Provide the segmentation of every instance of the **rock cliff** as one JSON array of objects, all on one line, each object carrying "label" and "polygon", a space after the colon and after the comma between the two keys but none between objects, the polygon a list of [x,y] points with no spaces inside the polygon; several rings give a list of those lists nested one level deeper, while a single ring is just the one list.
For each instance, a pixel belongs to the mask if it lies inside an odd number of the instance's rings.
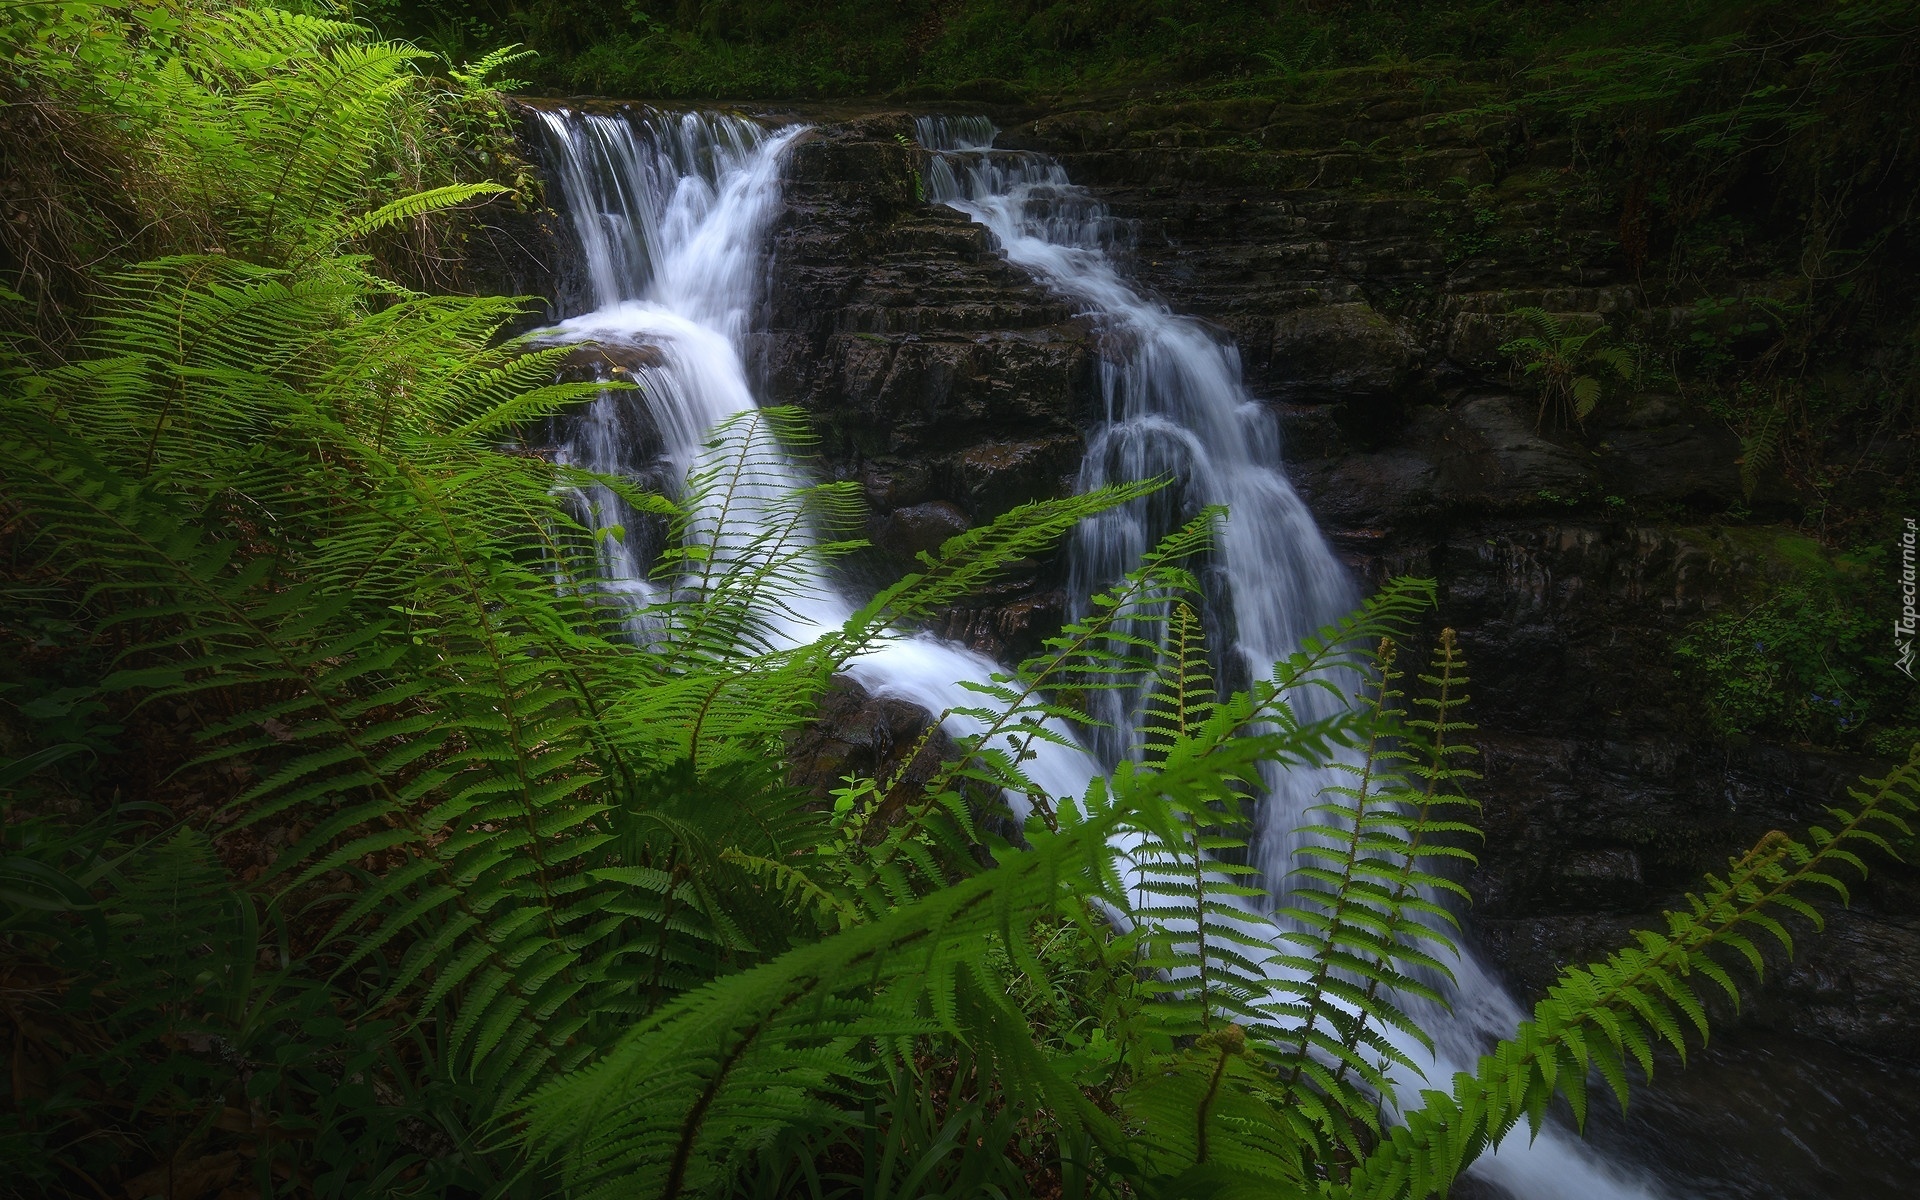
[{"label": "rock cliff", "polygon": [[[1786,745],[1731,744],[1715,736],[1674,671],[1673,640],[1690,622],[1739,602],[1782,573],[1787,530],[1764,522],[1793,505],[1791,489],[1764,474],[1743,488],[1734,435],[1673,395],[1612,397],[1580,429],[1547,419],[1498,358],[1521,306],[1547,308],[1573,329],[1609,318],[1624,329],[1657,332],[1713,321],[1714,311],[1648,307],[1607,213],[1585,193],[1567,140],[1534,140],[1521,122],[1476,115],[1470,83],[1446,105],[1397,85],[1297,105],[1264,100],[1114,105],[1066,113],[998,112],[1002,146],[1050,152],[1134,229],[1130,270],[1175,309],[1215,323],[1239,348],[1248,385],[1280,420],[1290,473],[1338,551],[1364,584],[1411,572],[1439,581],[1438,620],[1459,629],[1473,672],[1487,841],[1472,875],[1473,933],[1524,992],[1545,986],[1559,966],[1605,952],[1678,900],[1679,890],[1772,827],[1804,825],[1873,762]],[[864,484],[876,550],[860,568],[877,581],[947,537],[1023,501],[1069,490],[1098,401],[1098,345],[1068,306],[1003,260],[982,228],[923,197],[909,113],[806,114],[816,127],[790,152],[786,211],[774,227],[757,365],[765,398],[813,413],[826,470]],[[1920,1055],[1920,875],[1883,869],[1806,955],[1774,976],[1748,1020],[1881,1053]],[[1032,562],[994,594],[946,615],[940,632],[1003,656],[1023,654],[1060,623],[1066,603],[1060,562]],[[814,737],[834,755],[881,754],[911,738],[906,717],[855,695],[836,693],[832,708],[860,728]],[[1765,280],[1734,281],[1726,288],[1763,293]]]},{"label": "rock cliff", "polygon": [[[1604,952],[1677,900],[1679,890],[1771,827],[1805,824],[1873,762],[1784,745],[1728,745],[1713,736],[1675,676],[1672,640],[1691,621],[1736,602],[1783,569],[1773,544],[1786,533],[1752,518],[1792,499],[1777,478],[1744,492],[1734,435],[1666,394],[1613,398],[1581,430],[1559,430],[1504,370],[1495,349],[1516,331],[1514,308],[1543,306],[1574,328],[1606,314],[1631,325],[1686,323],[1690,314],[1646,310],[1605,216],[1584,208],[1565,143],[1529,144],[1521,128],[1443,122],[1411,100],[1362,96],[1311,106],[1247,103],[1142,106],[1002,119],[1001,146],[1050,152],[1136,230],[1131,270],[1173,308],[1215,322],[1239,346],[1248,384],[1281,420],[1291,475],[1357,577],[1375,584],[1399,572],[1432,575],[1441,586],[1438,619],[1459,629],[1475,674],[1487,840],[1473,875],[1474,933],[1525,991],[1545,986],[1559,966]],[[867,485],[875,542],[896,560],[1021,501],[1068,487],[1097,401],[1092,335],[1061,304],[1003,261],[977,226],[918,197],[910,120],[901,113],[822,123],[790,159],[787,213],[774,233],[764,365],[768,398],[815,412],[830,468]],[[1751,1019],[1878,1051],[1920,1055],[1912,982],[1920,979],[1920,889],[1911,873],[1883,871],[1810,952],[1775,979]],[[1001,655],[1025,651],[1061,617],[1059,567],[1039,562],[1001,595],[949,616],[943,631]]]}]

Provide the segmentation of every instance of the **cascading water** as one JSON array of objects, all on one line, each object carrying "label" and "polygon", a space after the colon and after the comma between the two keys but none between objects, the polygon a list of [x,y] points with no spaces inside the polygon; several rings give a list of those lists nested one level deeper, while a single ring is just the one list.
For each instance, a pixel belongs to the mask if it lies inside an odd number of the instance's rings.
[{"label": "cascading water", "polygon": [[[1240,387],[1238,363],[1229,345],[1129,288],[1116,267],[1122,229],[1049,159],[994,152],[988,124],[922,122],[922,142],[936,152],[928,172],[929,191],[989,226],[1012,259],[1082,306],[1106,339],[1103,376],[1108,418],[1089,443],[1082,485],[1172,474],[1178,481],[1175,508],[1224,503],[1231,509],[1209,585],[1216,645],[1232,645],[1227,672],[1263,669],[1314,629],[1351,607],[1356,594],[1280,470],[1276,427]],[[563,452],[575,464],[672,488],[706,460],[712,427],[756,406],[740,351],[755,304],[766,231],[779,205],[779,155],[801,132],[715,115],[594,115],[555,110],[540,113],[551,161],[585,258],[593,309],[562,322],[555,338],[649,346],[650,361],[635,372],[641,391],[605,393],[576,425]],[[870,691],[900,696],[939,714],[978,700],[961,683],[985,681],[996,665],[967,650],[925,636],[893,640],[850,664],[849,673]],[[1525,1200],[1624,1200],[1649,1193],[1619,1179],[1570,1137],[1551,1128],[1529,1145],[1511,1141],[1475,1172]],[[1443,1079],[1521,1017],[1515,1006],[1474,962],[1461,962],[1455,1017],[1442,1028],[1431,1078]],[[1139,504],[1092,522],[1073,545],[1073,578],[1083,595],[1131,569],[1165,519]],[[842,624],[852,607],[823,576],[788,581],[777,610],[762,614],[777,636],[798,643]],[[1290,829],[1329,777],[1324,772],[1275,773],[1258,851],[1270,878],[1283,877]],[[777,462],[723,514],[696,514],[721,555],[752,541],[755,524],[800,477],[796,468]],[[1044,744],[1027,768],[1034,783],[1053,796],[1076,796],[1128,729],[1125,712],[1113,712],[1114,741],[1085,752]],[[605,538],[605,567],[613,585],[632,592],[637,611],[650,594],[645,540]],[[601,526],[642,524],[610,490],[586,497],[589,519]],[[970,732],[966,718],[949,718],[956,734]]]},{"label": "cascading water", "polygon": [[[670,490],[721,451],[709,443],[714,426],[757,407],[740,352],[757,298],[767,227],[779,208],[779,156],[804,127],[772,131],[743,118],[708,114],[588,114],[561,109],[537,112],[568,214],[585,257],[594,310],[565,319],[550,336],[556,339],[646,346],[658,359],[635,373],[640,390],[604,393],[578,421],[561,451],[568,462],[591,470],[626,476]],[[871,692],[899,696],[937,714],[979,703],[960,681],[986,682],[997,666],[977,653],[927,635],[888,641],[849,664],[848,674]],[[744,488],[734,488],[725,511],[692,514],[717,555],[750,552],[765,517],[803,478],[775,455]],[[784,578],[775,606],[760,614],[775,636],[796,645],[841,627],[854,609],[823,575],[801,565],[805,578]],[[650,597],[648,547],[641,537],[601,538],[604,569],[613,586],[633,594],[636,610]],[[1096,765],[1086,754],[1051,746],[1027,771],[1035,784],[1054,796],[1080,796]],[[645,523],[606,488],[585,497],[588,520],[599,528],[640,529]],[[957,716],[948,722],[961,735],[977,726]],[[635,419],[634,404],[645,405],[645,419]]]},{"label": "cascading water", "polygon": [[[1245,390],[1237,350],[1200,323],[1140,294],[1119,272],[1119,253],[1128,248],[1128,229],[1044,155],[993,150],[997,130],[984,118],[925,118],[916,122],[919,141],[932,155],[926,172],[927,192],[988,228],[1010,260],[1080,306],[1102,342],[1100,373],[1106,420],[1090,437],[1079,478],[1080,488],[1166,476],[1173,494],[1136,501],[1085,523],[1072,546],[1071,573],[1075,595],[1085,598],[1131,569],[1158,537],[1210,504],[1229,510],[1206,581],[1209,634],[1232,649],[1222,665],[1229,679],[1264,671],[1308,636],[1354,607],[1359,595],[1281,469],[1278,424]],[[1550,1127],[1529,1145],[1515,1137],[1476,1165],[1475,1174],[1526,1200],[1620,1198],[1650,1195],[1650,1184],[1628,1181],[1566,1132]],[[1513,1029],[1523,1014],[1481,964],[1467,953],[1454,968],[1452,1011],[1434,1014],[1436,1050],[1428,1079],[1445,1079],[1470,1065],[1492,1040]],[[1271,885],[1286,878],[1311,808],[1336,779],[1332,770],[1270,770],[1255,847],[1257,864]],[[1132,741],[1133,712],[1116,698],[1099,715],[1108,726],[1097,749],[1108,762]],[[1335,702],[1312,689],[1298,699],[1302,706]]]}]

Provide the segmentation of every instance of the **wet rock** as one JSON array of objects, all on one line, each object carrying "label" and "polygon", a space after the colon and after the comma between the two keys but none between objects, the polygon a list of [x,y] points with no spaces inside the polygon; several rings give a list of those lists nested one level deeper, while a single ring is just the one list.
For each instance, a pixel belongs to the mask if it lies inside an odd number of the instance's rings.
[{"label": "wet rock", "polygon": [[935,551],[949,539],[969,529],[971,525],[966,513],[953,504],[943,501],[931,501],[895,510],[882,520],[876,533],[875,542],[882,548],[902,559],[914,559],[919,553]]},{"label": "wet rock", "polygon": [[934,464],[923,461],[892,461],[883,463],[870,460],[860,465],[857,475],[869,504],[876,511],[875,522],[883,521],[888,511],[900,506],[911,506],[933,490]]},{"label": "wet rock", "polygon": [[1068,600],[1065,590],[1057,588],[1035,594],[1027,591],[1006,603],[995,605],[953,607],[931,626],[935,633],[1003,662],[1017,662],[1039,652],[1045,639],[1059,633],[1066,619]]},{"label": "wet rock", "polygon": [[1077,437],[1063,437],[1030,441],[997,441],[969,447],[956,456],[955,488],[976,521],[985,522],[1021,504],[1068,492],[1082,453],[1082,441]]},{"label": "wet rock", "polygon": [[889,779],[897,774],[906,794],[917,796],[943,760],[953,756],[957,748],[945,731],[932,727],[931,715],[922,707],[900,699],[873,696],[853,680],[839,676],[828,687],[815,718],[792,738],[788,750],[791,783],[822,800],[849,775]]},{"label": "wet rock", "polygon": [[[889,494],[875,502],[888,508],[941,499],[970,511],[986,497],[965,492],[979,483],[978,470],[961,467],[959,456],[983,442],[1074,438],[1094,399],[1088,335],[1065,303],[1006,262],[985,233],[960,213],[914,198],[919,153],[893,136],[913,132],[904,114],[823,127],[797,147],[787,166],[787,210],[773,231],[761,370],[769,397],[814,413],[824,456],[838,475],[891,480]],[[869,186],[887,197],[878,203],[865,193]]]},{"label": "wet rock", "polygon": [[790,150],[788,170],[792,178],[805,180],[818,196],[829,196],[883,218],[917,203],[917,165],[910,151],[897,140],[913,136],[912,122],[903,112],[859,118],[810,131]]},{"label": "wet rock", "polygon": [[[832,680],[814,719],[788,739],[789,782],[819,801],[826,801],[848,776],[874,779],[884,788],[867,836],[877,840],[891,823],[925,798],[927,787],[944,764],[960,756],[959,746],[923,707],[901,699],[874,695],[845,675]],[[967,800],[976,821],[1003,836],[1018,839],[1019,830],[997,795],[978,785],[962,783],[959,790]]]},{"label": "wet rock", "polygon": [[661,350],[653,344],[627,339],[604,338],[592,342],[579,344],[556,363],[555,371],[558,382],[597,382],[612,381],[631,382],[647,369],[660,366],[664,360]]},{"label": "wet rock", "polygon": [[1436,491],[1441,469],[1430,455],[1415,447],[1397,447],[1372,454],[1355,453],[1299,464],[1292,473],[1295,486],[1314,508],[1315,514],[1331,536],[1350,536],[1361,530],[1376,530],[1414,514],[1436,510],[1441,501]]},{"label": "wet rock", "polygon": [[1607,492],[1641,504],[1679,504],[1698,512],[1720,512],[1741,502],[1743,493],[1737,461],[1741,453],[1739,439],[1727,428],[1703,428],[1688,424],[1667,424],[1649,428],[1623,429],[1608,435],[1600,447],[1599,480]]},{"label": "wet rock", "polygon": [[1845,1050],[1801,1031],[1736,1029],[1717,1027],[1710,1043],[1691,1050],[1684,1065],[1669,1051],[1660,1052],[1655,1076],[1643,1085],[1636,1076],[1631,1109],[1624,1114],[1610,1104],[1592,1104],[1587,1137],[1608,1158],[1654,1169],[1666,1195],[1736,1197],[1745,1200],[1808,1200],[1815,1197],[1901,1197],[1920,1170],[1920,1062],[1878,1060]]},{"label": "wet rock", "polygon": [[1587,493],[1598,478],[1589,453],[1575,445],[1543,436],[1537,409],[1530,411],[1527,402],[1504,394],[1469,397],[1450,408],[1451,420],[1441,437],[1454,448],[1446,456],[1439,486],[1457,498],[1496,508],[1532,508],[1542,499],[1576,499]]},{"label": "wet rock", "polygon": [[1592,911],[1633,910],[1645,902],[1647,891],[1638,854],[1634,850],[1621,848],[1605,848],[1572,853],[1562,861],[1555,872],[1560,892],[1568,903]]},{"label": "wet rock", "polygon": [[[597,401],[591,414],[587,402],[572,405],[545,421],[547,444],[557,447],[570,440],[579,423],[590,419],[608,423],[607,441],[618,448],[623,469],[636,476],[655,471],[666,444],[644,389],[610,389]],[[562,383],[637,383],[650,368],[658,367],[665,360],[658,346],[634,339],[613,337],[573,345],[555,362],[554,379]],[[541,349],[542,343],[535,340],[531,347]]]},{"label": "wet rock", "polygon": [[1910,913],[1831,911],[1824,932],[1802,931],[1800,956],[1782,967],[1779,985],[1762,995],[1749,1019],[1756,1025],[1821,1036],[1833,1042],[1920,1060],[1920,997],[1912,983],[1920,977],[1920,920]]},{"label": "wet rock", "polygon": [[1421,356],[1411,335],[1363,302],[1303,307],[1282,315],[1274,322],[1267,377],[1276,394],[1298,400],[1376,397],[1395,394],[1409,386]]},{"label": "wet rock", "polygon": [[[903,113],[825,124],[798,146],[786,165],[786,211],[773,228],[764,333],[756,362],[768,400],[805,407],[819,435],[821,464],[833,476],[860,481],[869,503],[874,541],[900,570],[915,554],[1027,501],[1067,494],[1081,451],[1083,426],[1098,406],[1092,334],[1066,303],[1007,262],[983,229],[956,211],[923,202],[914,191],[919,152],[894,136],[913,132]],[[1058,623],[1057,572],[1053,564],[1016,564],[993,593],[934,622],[968,644],[996,653],[1022,653]]]}]

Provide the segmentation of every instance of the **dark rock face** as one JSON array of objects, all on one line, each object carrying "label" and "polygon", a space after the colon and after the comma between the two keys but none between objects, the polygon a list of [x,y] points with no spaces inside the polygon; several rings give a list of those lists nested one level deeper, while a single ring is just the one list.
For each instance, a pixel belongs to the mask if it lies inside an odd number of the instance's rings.
[{"label": "dark rock face", "polygon": [[951,502],[936,500],[895,509],[877,523],[876,540],[881,548],[903,559],[910,559],[919,554],[936,550],[949,539],[967,531],[972,524],[965,512]]},{"label": "dark rock face", "polygon": [[[786,176],[787,210],[773,230],[761,370],[768,399],[807,408],[814,416],[828,470],[863,483],[872,511],[871,537],[899,569],[951,536],[1029,500],[1068,493],[1079,461],[1094,387],[1089,332],[1061,302],[1004,261],[983,230],[958,213],[918,197],[918,153],[898,140],[914,131],[904,114],[820,126],[793,147]],[[978,607],[950,613],[945,629],[973,645],[1003,653],[1030,648],[1057,625],[1064,602],[1048,595],[1056,583],[1047,564],[1034,564]]]},{"label": "dark rock face", "polygon": [[[1561,966],[1607,953],[1679,900],[1678,892],[1771,828],[1804,826],[1870,764],[1800,749],[1720,745],[1675,683],[1670,641],[1689,622],[1732,602],[1772,569],[1766,530],[1712,524],[1743,499],[1734,439],[1660,394],[1609,400],[1581,429],[1562,429],[1504,373],[1496,348],[1519,330],[1513,308],[1544,306],[1572,330],[1614,321],[1684,320],[1641,310],[1605,223],[1555,192],[1564,145],[1520,146],[1511,128],[1441,126],[1408,103],[1358,100],[1308,109],[1252,102],[1055,115],[1010,125],[1000,144],[1053,152],[1138,232],[1132,271],[1177,310],[1213,321],[1239,348],[1248,385],[1280,419],[1291,475],[1337,549],[1364,582],[1412,572],[1439,580],[1439,620],[1459,629],[1475,679],[1487,840],[1469,883],[1479,939],[1525,991],[1544,987]],[[1096,396],[1093,341],[1062,303],[1006,263],[976,225],[917,199],[904,115],[823,124],[793,150],[786,213],[774,233],[764,364],[768,397],[814,412],[829,469],[866,485],[876,542],[895,564],[1023,501],[1069,490]],[[1748,1010],[1748,1019],[1881,1051],[1916,1054],[1910,997],[1920,974],[1920,890],[1907,875],[1887,874]],[[1028,650],[1064,617],[1059,564],[1043,564],[937,625],[939,632],[1008,658]],[[1754,506],[1783,488],[1763,478]]]},{"label": "dark rock face", "polygon": [[764,366],[769,396],[818,413],[829,459],[865,478],[878,511],[943,500],[980,522],[1005,507],[1006,490],[1057,492],[1058,474],[1077,463],[1082,402],[1089,382],[1088,333],[1070,320],[1066,306],[1005,262],[991,247],[986,233],[958,213],[915,200],[917,159],[891,135],[912,128],[905,120],[880,118],[813,132],[791,152],[787,211],[774,230]]},{"label": "dark rock face", "polygon": [[647,368],[660,366],[665,360],[659,347],[646,342],[617,339],[603,335],[598,341],[578,345],[556,364],[556,377],[561,382],[602,382],[611,380],[630,381]]},{"label": "dark rock face", "polygon": [[798,734],[789,748],[791,783],[824,800],[849,774],[888,780],[898,775],[900,792],[916,796],[941,763],[955,754],[955,745],[943,730],[931,727],[931,716],[923,708],[901,700],[873,696],[850,679],[836,679],[824,697],[818,717]]},{"label": "dark rock face", "polygon": [[[893,824],[925,799],[927,786],[943,765],[958,756],[958,746],[923,707],[895,698],[873,695],[852,680],[842,676],[831,683],[814,720],[791,738],[788,747],[790,783],[824,802],[848,775],[882,781],[883,793],[866,833],[876,841]],[[1019,833],[1002,809],[988,802],[977,785],[963,783],[960,790],[968,797],[977,819],[1004,836],[1017,837]]]},{"label": "dark rock face", "polygon": [[[559,197],[550,191],[545,206],[523,208],[500,201],[484,206],[473,218],[459,223],[461,246],[453,280],[422,281],[423,286],[469,294],[528,297],[533,301],[503,332],[509,336],[524,333],[589,308],[579,242],[559,209]],[[537,125],[528,109],[517,109],[520,148],[527,161],[541,168],[549,181],[556,176],[544,160],[545,148]]]},{"label": "dark rock face", "polygon": [[[1176,310],[1211,321],[1238,346],[1248,387],[1279,419],[1290,474],[1337,550],[1363,583],[1414,573],[1439,581],[1438,621],[1458,628],[1473,676],[1486,841],[1466,884],[1476,899],[1472,933],[1525,993],[1545,987],[1560,967],[1606,954],[1680,902],[1680,891],[1773,828],[1803,828],[1872,763],[1792,747],[1720,743],[1675,680],[1671,641],[1692,620],[1736,602],[1780,569],[1775,531],[1730,517],[1739,504],[1763,512],[1794,499],[1778,478],[1743,494],[1732,435],[1663,394],[1608,399],[1579,430],[1550,419],[1499,363],[1498,346],[1519,331],[1514,308],[1542,306],[1569,328],[1684,328],[1689,312],[1642,308],[1606,214],[1588,212],[1563,184],[1569,148],[1488,119],[1455,120],[1401,93],[1297,106],[1258,100],[1133,107],[1009,120],[1000,144],[1052,152],[1136,230],[1131,271]],[[884,579],[951,537],[1026,500],[1069,492],[1097,404],[1096,345],[1066,305],[1005,261],[979,226],[920,197],[906,114],[824,119],[790,151],[786,210],[774,228],[756,364],[765,398],[812,413],[825,470],[864,485],[876,551],[863,569]],[[1748,1022],[1919,1057],[1920,875],[1887,868],[1744,1010]],[[795,749],[796,779],[823,795],[843,773],[893,767],[925,730],[928,715],[844,685]],[[1030,652],[1066,615],[1061,562],[1026,563],[999,587],[933,622],[936,631],[1008,660]]]},{"label": "dark rock face", "polygon": [[1302,397],[1310,400],[1390,398],[1405,392],[1414,381],[1424,356],[1410,335],[1362,301],[1296,308],[1275,318],[1270,339],[1265,346],[1266,380],[1274,395],[1280,398]]}]

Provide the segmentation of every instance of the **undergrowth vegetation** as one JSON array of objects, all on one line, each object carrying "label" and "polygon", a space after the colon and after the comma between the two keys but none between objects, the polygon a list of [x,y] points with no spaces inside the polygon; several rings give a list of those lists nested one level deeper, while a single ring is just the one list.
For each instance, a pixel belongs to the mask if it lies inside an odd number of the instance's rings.
[{"label": "undergrowth vegetation", "polygon": [[526,0],[473,7],[444,0],[363,0],[358,9],[381,26],[404,29],[444,52],[464,55],[501,41],[525,41],[546,55],[541,81],[575,90],[710,98],[874,95],[901,91],[993,101],[1046,93],[1081,93],[1231,78],[1294,79],[1306,72],[1387,58],[1494,57],[1535,48],[1588,6],[1582,4],[1466,5],[1453,0],[1410,0],[1400,5],[1349,5],[1331,16],[1310,3],[1205,4],[1196,0],[846,0],[803,3],[756,0]]},{"label": "undergrowth vegetation", "polygon": [[1686,629],[1676,644],[1677,675],[1705,700],[1705,716],[1716,734],[1736,741],[1763,738],[1900,758],[1920,736],[1920,714],[1911,683],[1883,650],[1886,628],[1876,594],[1887,567],[1885,552],[1829,557],[1812,539],[1784,536],[1774,540],[1769,556],[1784,576]]},{"label": "undergrowth vegetation", "polygon": [[[0,1136],[15,1190],[153,1196],[1214,1195],[1408,1198],[1442,1192],[1490,1144],[1564,1100],[1583,1122],[1593,1081],[1626,1100],[1629,1071],[1706,1037],[1708,992],[1730,996],[1815,893],[1837,893],[1914,808],[1920,765],[1898,767],[1799,838],[1773,832],[1625,950],[1565,975],[1513,1034],[1453,1076],[1418,1079],[1449,969],[1458,870],[1473,841],[1466,665],[1451,634],[1417,635],[1432,587],[1403,580],[1230,695],[1209,678],[1193,571],[1219,513],[1177,531],[1034,657],[980,689],[974,733],[923,783],[856,775],[820,804],[789,783],[784,747],[849,660],[986,584],[1135,488],[1029,505],[952,540],[822,638],[786,646],[765,625],[769,606],[852,540],[831,535],[849,484],[793,488],[743,546],[704,518],[803,441],[796,414],[767,410],[714,429],[710,464],[672,496],[550,462],[523,433],[602,385],[554,384],[557,351],[498,337],[518,301],[435,294],[402,281],[434,217],[509,191],[486,171],[420,167],[405,131],[485,142],[491,96],[477,67],[449,86],[423,80],[421,52],[348,23],[268,8],[202,4],[7,8],[8,86],[56,141],[84,129],[151,191],[42,213],[104,240],[12,293],[0,425],[7,663],[0,927],[12,1063]],[[1081,719],[1073,694],[1105,686],[1143,695],[1140,745],[1075,795],[1048,795],[1024,765]],[[1349,781],[1325,795],[1288,879],[1261,879],[1237,862],[1258,816],[1261,770],[1330,763]],[[607,583],[570,497],[603,487],[668,528],[653,596],[637,610]],[[50,312],[64,287],[95,297],[71,335]],[[15,242],[24,262],[53,261],[58,245],[37,233]],[[1347,701],[1312,720],[1309,691]]]},{"label": "undergrowth vegetation", "polygon": [[[1907,464],[1920,419],[1920,349],[1914,344],[1915,196],[1920,190],[1920,6],[1912,0],[1595,0],[1518,4],[1423,0],[1418,3],[1325,5],[1301,0],[1225,5],[1186,0],[830,0],[508,0],[480,7],[429,0],[367,0],[357,10],[381,28],[405,31],[457,58],[503,42],[524,42],[539,53],[525,73],[552,91],[724,99],[886,96],[890,103],[977,102],[1022,118],[1035,110],[1156,108],[1181,138],[1219,147],[1262,104],[1280,104],[1288,118],[1351,120],[1343,105],[1414,104],[1435,133],[1468,129],[1497,173],[1544,146],[1571,145],[1554,201],[1604,223],[1640,294],[1616,337],[1643,342],[1664,386],[1737,434],[1750,504],[1775,516],[1793,507],[1841,545],[1885,538],[1881,511],[1910,511],[1920,493]],[[1495,249],[1497,207],[1478,203],[1469,191],[1449,255],[1470,258]],[[1793,496],[1755,485],[1784,476]]]}]

